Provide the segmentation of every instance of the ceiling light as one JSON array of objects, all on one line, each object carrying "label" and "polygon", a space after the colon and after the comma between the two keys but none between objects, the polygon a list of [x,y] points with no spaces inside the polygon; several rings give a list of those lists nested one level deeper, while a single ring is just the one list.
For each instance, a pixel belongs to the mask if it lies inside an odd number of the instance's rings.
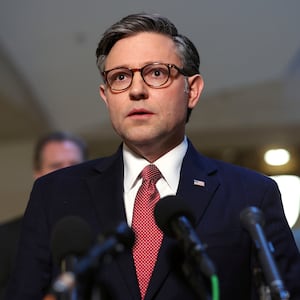
[{"label": "ceiling light", "polygon": [[284,165],[288,163],[290,159],[290,153],[285,149],[280,148],[278,149],[271,149],[265,152],[264,157],[265,162],[270,165],[275,166],[279,166]]}]

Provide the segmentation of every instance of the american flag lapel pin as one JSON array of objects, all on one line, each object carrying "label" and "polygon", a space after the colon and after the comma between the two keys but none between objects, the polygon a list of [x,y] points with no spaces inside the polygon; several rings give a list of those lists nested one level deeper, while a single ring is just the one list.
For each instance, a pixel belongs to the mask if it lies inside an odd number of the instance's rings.
[{"label": "american flag lapel pin", "polygon": [[205,182],[201,180],[194,179],[193,184],[196,186],[205,187]]}]

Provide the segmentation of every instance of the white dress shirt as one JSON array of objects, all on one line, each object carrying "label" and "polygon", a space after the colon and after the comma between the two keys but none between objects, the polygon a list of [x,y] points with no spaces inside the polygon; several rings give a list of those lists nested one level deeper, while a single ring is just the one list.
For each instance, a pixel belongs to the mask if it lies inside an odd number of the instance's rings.
[{"label": "white dress shirt", "polygon": [[[170,195],[175,195],[178,187],[182,162],[188,147],[187,137],[180,144],[153,163],[160,171],[163,177],[155,184],[159,192],[161,198]],[[131,226],[135,198],[138,190],[142,182],[142,179],[138,177],[144,167],[150,164],[147,160],[138,156],[133,152],[124,144],[123,147],[124,171],[124,197],[126,214],[128,225]]]}]

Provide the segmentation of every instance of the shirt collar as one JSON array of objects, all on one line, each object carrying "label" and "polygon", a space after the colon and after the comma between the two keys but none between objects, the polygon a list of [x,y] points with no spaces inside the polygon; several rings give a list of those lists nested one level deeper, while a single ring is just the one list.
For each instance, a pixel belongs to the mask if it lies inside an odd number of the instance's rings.
[{"label": "shirt collar", "polygon": [[[154,162],[153,162],[159,169],[163,176],[166,181],[175,192],[178,185],[180,175],[180,171],[183,159],[187,150],[188,146],[187,138],[185,136],[184,140],[177,146]],[[138,156],[126,146],[125,142],[123,145],[124,175],[124,191],[126,192],[132,188],[137,182],[138,176],[145,166],[149,164],[147,160]]]}]

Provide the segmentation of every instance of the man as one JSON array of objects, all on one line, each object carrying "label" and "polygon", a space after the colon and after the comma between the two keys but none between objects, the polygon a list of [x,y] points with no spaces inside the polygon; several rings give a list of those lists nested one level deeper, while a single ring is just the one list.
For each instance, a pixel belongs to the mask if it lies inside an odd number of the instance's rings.
[{"label": "man", "polygon": [[[33,159],[33,177],[36,179],[55,170],[83,162],[87,157],[87,148],[85,143],[82,139],[67,132],[54,132],[41,137],[38,141],[35,147]],[[0,226],[0,238],[1,236],[0,253],[0,299],[3,299],[4,290],[7,284],[12,267],[17,245],[21,225],[22,221],[22,217],[20,216]]]},{"label": "man", "polygon": [[[147,227],[153,221],[146,213],[142,226],[136,220],[140,216],[142,223],[145,208],[154,206],[152,202],[139,206],[141,199],[147,196],[155,198],[175,194],[181,197],[194,212],[196,221],[195,229],[207,246],[207,253],[215,265],[220,284],[220,295],[222,300],[242,300],[258,299],[258,293],[252,277],[256,254],[250,236],[242,227],[239,220],[240,211],[249,206],[257,206],[264,212],[266,220],[266,236],[273,243],[275,250],[274,255],[292,299],[300,299],[300,258],[290,229],[284,215],[278,188],[271,179],[251,171],[207,158],[198,153],[185,135],[185,125],[193,108],[197,105],[203,86],[203,80],[199,72],[199,56],[195,47],[187,37],[180,35],[170,21],[158,15],[133,14],[119,21],[106,31],[97,48],[97,63],[104,80],[100,87],[100,94],[107,106],[113,127],[123,141],[118,151],[110,157],[98,159],[45,176],[35,183],[25,215],[18,262],[7,300],[24,299],[40,299],[49,283],[57,273],[50,258],[49,239],[52,228],[59,219],[67,215],[78,215],[90,225],[95,235],[109,231],[121,222],[126,221],[135,231],[136,239],[134,247],[118,256],[108,264],[99,265],[95,282],[106,290],[110,299],[143,299],[150,300],[175,299],[186,300],[199,299],[182,268],[183,258],[175,240],[166,236],[161,237],[161,232],[152,226],[148,231],[141,233],[142,227]],[[155,254],[156,265],[150,271],[150,279],[145,276],[153,257],[147,255]],[[149,247],[139,252],[139,245],[149,241]],[[159,236],[161,240],[153,248],[149,237],[154,241]],[[209,286],[203,278],[203,286],[209,291]],[[147,195],[146,182],[151,193]],[[31,277],[25,277],[29,269]],[[144,270],[141,274],[140,267]]]},{"label": "man", "polygon": [[58,131],[46,135],[39,140],[36,145],[35,148],[33,159],[34,178],[36,179],[42,176],[59,169],[70,166],[75,165],[84,161],[87,159],[87,147],[85,142],[81,138],[70,133],[62,131]]}]

